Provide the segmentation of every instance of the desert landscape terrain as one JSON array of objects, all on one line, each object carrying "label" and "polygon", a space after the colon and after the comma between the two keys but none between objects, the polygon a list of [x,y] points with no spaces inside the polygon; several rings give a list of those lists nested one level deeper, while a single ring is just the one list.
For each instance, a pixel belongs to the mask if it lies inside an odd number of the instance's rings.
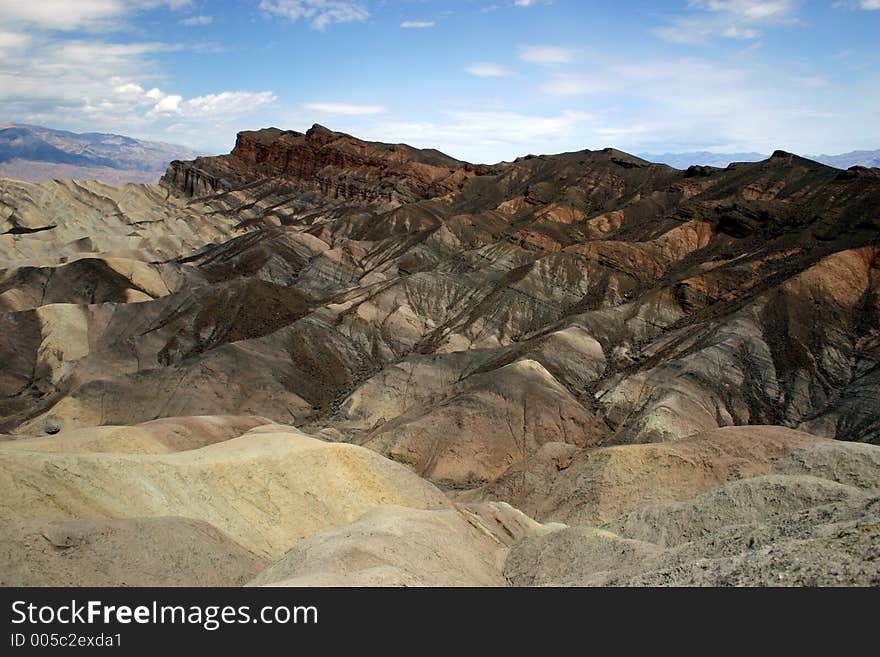
[{"label": "desert landscape terrain", "polygon": [[367,141],[317,125],[304,133],[274,129],[240,133],[230,155],[172,162],[159,184],[0,181],[0,586],[507,586],[880,585],[880,169],[857,166],[841,170],[779,150],[763,161],[675,169],[611,149],[527,156],[493,165],[472,165],[434,150]]}]

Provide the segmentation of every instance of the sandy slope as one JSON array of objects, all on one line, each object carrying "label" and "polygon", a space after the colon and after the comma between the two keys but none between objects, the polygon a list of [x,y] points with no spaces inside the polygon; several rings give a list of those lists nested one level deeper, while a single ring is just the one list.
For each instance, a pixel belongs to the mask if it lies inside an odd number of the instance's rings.
[{"label": "sandy slope", "polygon": [[351,522],[370,509],[388,504],[427,508],[450,505],[440,491],[405,468],[361,447],[326,443],[291,429],[283,431],[248,433],[227,441],[193,450],[171,454],[142,454],[27,451],[4,443],[0,448],[0,519],[123,518],[178,516],[207,521],[259,556],[276,557],[307,536]]}]

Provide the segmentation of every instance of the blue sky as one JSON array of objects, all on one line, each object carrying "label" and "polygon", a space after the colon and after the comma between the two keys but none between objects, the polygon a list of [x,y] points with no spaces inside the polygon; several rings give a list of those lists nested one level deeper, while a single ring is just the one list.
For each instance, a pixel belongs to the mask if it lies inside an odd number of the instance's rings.
[{"label": "blue sky", "polygon": [[28,122],[66,129],[113,132],[189,145],[210,152],[228,152],[238,130],[269,126],[303,131],[315,122],[365,138],[438,148],[463,159],[492,162],[527,154],[612,146],[632,152],[745,151],[769,152],[777,148],[812,154],[880,148],[880,0],[670,0],[663,2],[532,0],[0,0],[0,121]]}]

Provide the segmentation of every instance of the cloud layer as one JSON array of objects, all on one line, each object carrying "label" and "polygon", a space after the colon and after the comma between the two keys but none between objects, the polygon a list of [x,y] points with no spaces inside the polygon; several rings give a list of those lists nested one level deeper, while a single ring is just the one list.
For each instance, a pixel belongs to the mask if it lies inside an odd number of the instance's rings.
[{"label": "cloud layer", "polygon": [[727,39],[752,40],[761,37],[763,27],[792,22],[797,6],[796,0],[692,0],[688,3],[692,11],[687,15],[675,18],[667,24],[655,29],[655,34],[668,41],[681,44],[704,44],[716,37],[722,37]]},{"label": "cloud layer", "polygon": [[[0,3],[0,119],[87,130],[112,131],[220,151],[232,143],[236,131],[270,125],[301,130],[317,121],[360,136],[439,148],[466,159],[488,161],[512,158],[523,153],[611,146],[633,151],[769,151],[777,147],[806,152],[831,152],[875,147],[880,83],[878,47],[846,41],[810,58],[802,53],[816,20],[802,0],[676,0],[624,27],[625,34],[545,29],[553,12],[576,11],[581,19],[594,10],[542,1],[450,4],[453,9],[413,15],[415,6],[372,0],[241,0],[237,16],[201,14],[209,3],[186,0],[38,0]],[[837,20],[861,24],[880,18],[880,0],[830,0],[823,9]],[[467,29],[470,19],[499,27],[485,38],[448,48],[448,35]],[[779,56],[787,47],[799,56]]]},{"label": "cloud layer", "polygon": [[302,19],[309,22],[314,29],[323,30],[332,24],[365,21],[370,15],[366,5],[360,2],[352,2],[341,0],[261,0],[259,7],[269,14],[279,16],[294,22]]},{"label": "cloud layer", "polygon": [[272,108],[278,98],[270,91],[223,90],[193,97],[161,90],[164,76],[152,56],[184,49],[179,45],[145,41],[141,42],[117,43],[98,38],[89,39],[59,38],[50,31],[34,31],[30,35],[0,32],[0,102],[4,116],[19,121],[52,126],[61,124],[74,129],[112,131],[165,140],[177,138],[196,145],[210,143],[212,129],[234,132],[238,119]]}]

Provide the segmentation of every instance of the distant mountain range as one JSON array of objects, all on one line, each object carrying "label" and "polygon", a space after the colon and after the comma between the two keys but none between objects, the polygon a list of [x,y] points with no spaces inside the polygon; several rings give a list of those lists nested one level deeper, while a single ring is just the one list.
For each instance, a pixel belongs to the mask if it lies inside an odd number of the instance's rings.
[{"label": "distant mountain range", "polygon": [[[753,152],[741,153],[714,153],[703,151],[698,152],[657,154],[653,153],[639,153],[639,157],[652,162],[663,163],[679,169],[685,169],[692,165],[705,165],[721,167],[725,167],[734,162],[751,162],[765,160],[770,155]],[[853,151],[837,155],[806,155],[802,157],[841,169],[846,169],[852,166],[880,167],[880,149]]]},{"label": "distant mountain range", "polygon": [[157,182],[173,159],[191,159],[200,153],[184,146],[139,140],[120,135],[100,133],[76,133],[29,125],[4,123],[0,125],[0,177],[12,178],[34,182],[43,182],[54,179],[93,179],[115,184],[130,182]]}]

